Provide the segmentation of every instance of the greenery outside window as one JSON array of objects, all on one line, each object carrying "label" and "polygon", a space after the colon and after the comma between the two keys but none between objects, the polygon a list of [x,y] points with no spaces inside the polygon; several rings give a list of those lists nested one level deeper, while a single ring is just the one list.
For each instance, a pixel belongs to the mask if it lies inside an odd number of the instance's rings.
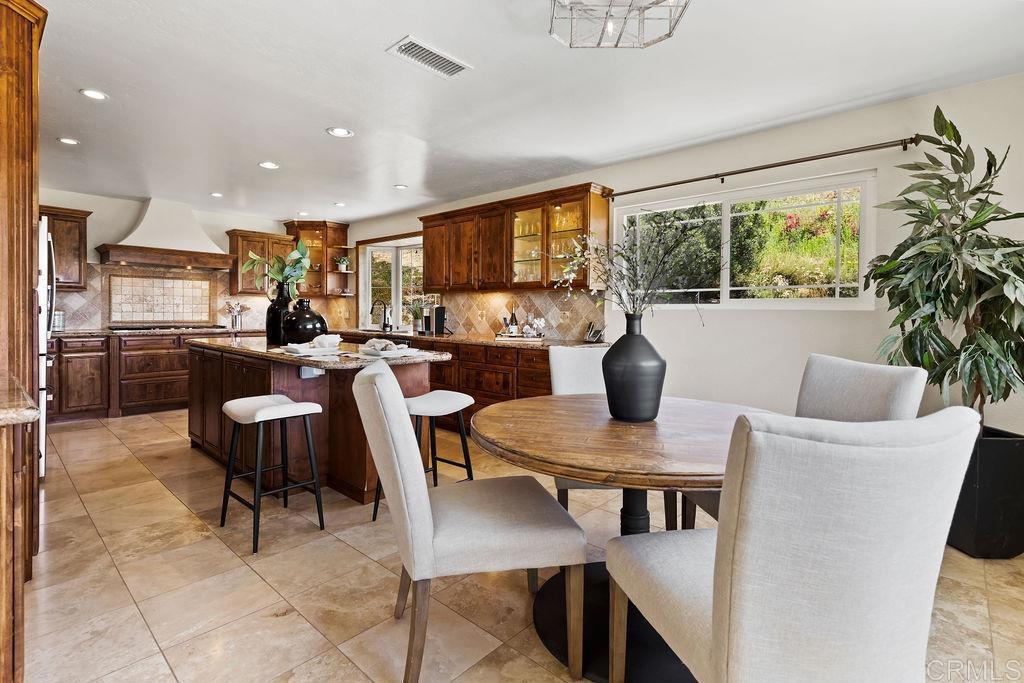
[{"label": "greenery outside window", "polygon": [[665,290],[660,298],[659,307],[696,303],[738,307],[833,308],[873,308],[873,298],[862,290],[862,273],[873,254],[874,173],[859,173],[834,176],[616,208],[615,225],[628,227],[652,221],[663,226],[665,218],[701,228],[685,247],[688,259],[703,265],[706,272],[697,287]]},{"label": "greenery outside window", "polygon": [[380,327],[383,312],[380,303],[370,311],[374,301],[384,301],[392,311],[391,321],[395,330],[407,330],[412,328],[411,301],[418,299],[434,305],[439,304],[439,296],[423,294],[423,250],[421,245],[405,246],[369,246],[365,248],[364,261],[369,264],[367,280],[361,288],[360,305],[360,325],[364,327]]}]

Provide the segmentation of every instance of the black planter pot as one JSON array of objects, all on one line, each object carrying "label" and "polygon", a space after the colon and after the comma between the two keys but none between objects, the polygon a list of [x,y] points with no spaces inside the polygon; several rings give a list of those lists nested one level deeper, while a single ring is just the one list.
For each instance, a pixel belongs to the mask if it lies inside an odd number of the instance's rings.
[{"label": "black planter pot", "polygon": [[644,422],[653,420],[658,416],[667,363],[658,353],[653,346],[641,333],[641,315],[627,314],[626,333],[613,344],[605,355],[602,363],[609,410],[613,418],[629,422]]},{"label": "black planter pot", "polygon": [[301,343],[308,342],[320,335],[327,333],[327,325],[325,319],[310,308],[310,299],[301,298],[296,301],[294,309],[285,315],[283,323],[284,338],[286,343]]},{"label": "black planter pot", "polygon": [[278,282],[276,298],[271,301],[266,313],[266,335],[267,343],[273,345],[281,345],[285,343],[282,324],[285,316],[289,311],[291,300],[287,286]]},{"label": "black planter pot", "polygon": [[948,539],[950,545],[975,558],[998,559],[1010,559],[1024,552],[1024,436],[985,426],[972,455],[954,515]]}]

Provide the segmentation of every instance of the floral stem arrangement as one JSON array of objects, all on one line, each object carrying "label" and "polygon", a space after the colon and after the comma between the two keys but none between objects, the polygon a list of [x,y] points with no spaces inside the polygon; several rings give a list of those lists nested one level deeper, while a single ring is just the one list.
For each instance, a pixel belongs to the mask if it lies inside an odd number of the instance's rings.
[{"label": "floral stem arrangement", "polygon": [[308,248],[302,241],[298,240],[296,247],[286,258],[276,254],[271,261],[251,251],[248,260],[242,265],[242,272],[254,271],[260,266],[266,266],[266,273],[256,271],[255,278],[257,286],[262,286],[265,277],[288,287],[290,296],[294,299],[298,297],[297,284],[305,282],[305,276],[310,267]]},{"label": "floral stem arrangement", "polygon": [[976,408],[984,416],[985,404],[1006,400],[1012,393],[1024,391],[1024,243],[988,232],[993,223],[1024,217],[1024,213],[1013,213],[999,205],[995,183],[1009,154],[1008,148],[1000,160],[986,147],[982,161],[970,145],[964,146],[959,130],[937,107],[934,113],[934,135],[919,135],[919,139],[933,147],[923,161],[900,165],[916,180],[895,200],[879,206],[903,212],[912,231],[892,252],[871,260],[865,278],[865,287],[875,284],[877,296],[888,298],[890,310],[897,312],[891,327],[898,328],[882,342],[881,350],[890,364],[919,366],[927,371],[930,383],[939,387],[947,401],[951,385],[960,382],[963,404]]},{"label": "floral stem arrangement", "polygon": [[652,212],[628,218],[619,241],[605,245],[589,236],[574,240],[574,250],[565,261],[564,269],[555,286],[572,291],[572,284],[585,269],[590,269],[593,281],[602,283],[603,291],[591,290],[591,294],[615,304],[628,315],[642,315],[652,309],[666,289],[686,290],[704,286],[708,271],[707,264],[692,257],[692,246],[704,239],[704,227],[671,212]]}]

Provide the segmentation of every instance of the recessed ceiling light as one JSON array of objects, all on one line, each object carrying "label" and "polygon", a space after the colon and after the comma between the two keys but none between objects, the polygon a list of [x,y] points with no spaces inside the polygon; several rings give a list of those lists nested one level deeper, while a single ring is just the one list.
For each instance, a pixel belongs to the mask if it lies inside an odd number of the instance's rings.
[{"label": "recessed ceiling light", "polygon": [[281,168],[277,163],[267,160],[269,161],[263,161],[258,164],[262,168],[270,170],[275,170]]},{"label": "recessed ceiling light", "polygon": [[211,195],[210,196],[214,198],[222,198],[223,194],[219,192],[213,192],[209,194]]},{"label": "recessed ceiling light", "polygon": [[352,130],[340,127],[328,127],[325,132],[330,135],[335,137],[344,138],[351,137],[355,134]]},{"label": "recessed ceiling light", "polygon": [[345,207],[347,205],[343,202],[334,202],[334,206],[341,208],[341,207]]},{"label": "recessed ceiling light", "polygon": [[309,215],[309,213],[305,211],[300,211],[296,213],[298,214],[297,215],[304,217]]},{"label": "recessed ceiling light", "polygon": [[66,145],[72,145],[72,146],[80,144],[80,142],[78,139],[67,137],[58,138],[58,141]]},{"label": "recessed ceiling light", "polygon": [[79,92],[82,95],[88,98],[96,100],[105,100],[109,99],[109,95],[101,91],[93,89],[80,89]]},{"label": "recessed ceiling light", "polygon": [[408,185],[402,184],[395,184],[394,187],[395,189],[402,190],[408,189]]}]

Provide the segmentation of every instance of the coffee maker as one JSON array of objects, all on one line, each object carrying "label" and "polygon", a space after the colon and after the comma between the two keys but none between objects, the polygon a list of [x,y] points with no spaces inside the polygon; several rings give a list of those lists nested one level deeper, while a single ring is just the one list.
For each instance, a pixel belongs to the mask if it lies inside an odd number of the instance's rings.
[{"label": "coffee maker", "polygon": [[433,328],[433,334],[437,336],[443,336],[445,332],[446,310],[445,306],[434,306],[431,312],[431,321]]}]

